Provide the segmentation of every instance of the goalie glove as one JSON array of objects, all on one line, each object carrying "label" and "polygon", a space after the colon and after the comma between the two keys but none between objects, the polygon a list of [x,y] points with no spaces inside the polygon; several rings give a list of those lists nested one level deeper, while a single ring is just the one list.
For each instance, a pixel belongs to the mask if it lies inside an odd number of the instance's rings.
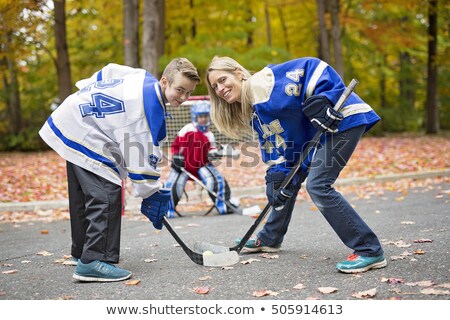
[{"label": "goalie glove", "polygon": [[208,152],[208,160],[210,161],[214,161],[222,158],[222,155],[218,153],[220,152],[215,151],[212,151]]},{"label": "goalie glove", "polygon": [[179,154],[174,154],[172,158],[172,162],[171,167],[178,172],[181,172],[181,168],[184,168],[185,166],[185,159],[183,155]]},{"label": "goalie glove", "polygon": [[343,114],[333,109],[332,104],[325,96],[314,95],[308,98],[304,102],[304,106],[303,110],[304,114],[308,117],[312,124],[319,130],[323,132],[329,132],[334,133],[338,132],[338,127],[340,123],[343,119]]}]

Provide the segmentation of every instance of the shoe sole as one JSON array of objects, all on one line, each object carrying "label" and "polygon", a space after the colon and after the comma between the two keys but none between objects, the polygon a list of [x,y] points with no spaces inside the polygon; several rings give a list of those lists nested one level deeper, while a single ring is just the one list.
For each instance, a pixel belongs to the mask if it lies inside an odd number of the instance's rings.
[{"label": "shoe sole", "polygon": [[265,247],[251,248],[243,247],[242,250],[243,253],[260,253],[258,252],[267,253],[273,253],[280,252],[281,250],[281,248]]},{"label": "shoe sole", "polygon": [[341,272],[346,273],[360,273],[365,272],[372,269],[378,269],[383,268],[387,266],[387,262],[385,258],[384,260],[367,266],[362,268],[354,269],[337,269]]},{"label": "shoe sole", "polygon": [[126,276],[119,278],[104,278],[88,276],[84,276],[74,273],[73,276],[74,279],[85,282],[113,282],[126,280],[126,279],[130,278],[132,274],[131,273]]}]

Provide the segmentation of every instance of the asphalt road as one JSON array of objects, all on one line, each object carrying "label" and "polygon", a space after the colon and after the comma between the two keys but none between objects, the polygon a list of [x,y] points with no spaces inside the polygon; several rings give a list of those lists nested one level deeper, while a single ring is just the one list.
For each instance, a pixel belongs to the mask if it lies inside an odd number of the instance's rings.
[{"label": "asphalt road", "polygon": [[[0,224],[0,300],[50,300],[63,299],[86,300],[304,300],[312,299],[331,300],[360,300],[351,295],[376,288],[376,294],[370,299],[449,300],[449,215],[449,184],[441,184],[425,188],[412,189],[406,196],[393,191],[368,199],[358,199],[352,196],[346,196],[383,242],[388,264],[386,268],[357,275],[342,274],[335,270],[335,264],[351,253],[341,242],[318,211],[312,210],[312,202],[306,201],[297,204],[288,233],[278,257],[267,258],[257,255],[241,254],[241,262],[230,269],[212,268],[195,265],[185,254],[166,229],[157,233],[148,221],[141,219],[140,214],[123,220],[120,266],[133,272],[132,280],[141,280],[137,285],[127,285],[122,282],[110,283],[81,283],[72,278],[75,267],[64,265],[57,261],[70,253],[70,229],[68,221]],[[189,245],[197,241],[204,241],[219,245],[232,246],[234,238],[243,236],[254,221],[251,217],[233,215],[221,216],[215,215],[191,215],[170,220],[181,238]],[[271,290],[273,295],[255,298],[254,291]],[[326,295],[318,290],[322,287],[334,287],[336,291]],[[196,287],[206,287],[209,291],[206,295],[193,292]],[[418,239],[428,239],[433,242],[415,243]],[[241,263],[252,258],[257,260],[247,264]],[[302,284],[304,288],[294,289],[297,284]],[[382,281],[389,278],[397,284]],[[50,255],[36,254],[45,251]]]}]

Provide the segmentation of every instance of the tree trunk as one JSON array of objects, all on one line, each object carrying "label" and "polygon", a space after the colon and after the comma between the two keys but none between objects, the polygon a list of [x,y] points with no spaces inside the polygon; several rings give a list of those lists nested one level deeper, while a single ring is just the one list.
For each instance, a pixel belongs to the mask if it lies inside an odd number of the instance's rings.
[{"label": "tree trunk", "polygon": [[438,75],[437,60],[437,31],[438,9],[438,0],[429,0],[428,6],[429,10],[428,47],[428,62],[427,71],[428,75],[427,84],[427,90],[426,111],[427,115],[426,120],[426,132],[429,134],[436,134],[440,129],[438,103],[437,105],[438,98],[438,94],[437,90],[438,86]]},{"label": "tree trunk", "polygon": [[[195,39],[197,34],[197,26],[195,18],[195,16],[194,15],[191,19],[191,35],[192,39]],[[191,12],[193,12],[194,6],[194,0],[190,0],[190,8]]]},{"label": "tree trunk", "polygon": [[58,96],[61,103],[64,100],[72,93],[72,88],[71,77],[70,64],[68,50],[66,38],[66,27],[65,4],[65,0],[54,0],[55,20],[55,40],[57,55],[57,66],[58,88]]},{"label": "tree trunk", "polygon": [[264,5],[265,5],[264,9],[266,25],[267,39],[267,44],[269,47],[272,46],[271,26],[270,20],[270,16],[268,6],[268,0],[265,0]]},{"label": "tree trunk", "polygon": [[125,65],[132,67],[139,67],[139,49],[138,51],[139,43],[138,45],[139,39],[138,29],[139,21],[139,0],[123,0],[124,30],[124,37],[123,41],[124,47],[124,59]]},{"label": "tree trunk", "polygon": [[319,50],[318,57],[324,61],[330,64],[331,62],[331,57],[328,39],[329,38],[327,29],[326,24],[326,19],[325,15],[326,11],[326,0],[317,0],[318,17],[319,27]]},{"label": "tree trunk", "polygon": [[413,111],[415,103],[415,76],[414,78],[415,69],[412,63],[410,54],[407,52],[400,52],[399,57],[400,64],[399,81],[400,102],[400,106],[407,111]]},{"label": "tree trunk", "polygon": [[386,73],[385,71],[387,63],[387,58],[386,54],[383,54],[381,60],[382,58],[382,60],[379,67],[380,78],[379,82],[380,92],[380,108],[384,109],[385,108],[387,107],[386,94],[387,90],[386,89]]},{"label": "tree trunk", "polygon": [[334,61],[334,66],[335,70],[339,73],[343,80],[344,78],[344,64],[342,52],[341,39],[341,31],[340,27],[339,18],[340,7],[339,0],[331,0],[330,8],[331,16],[331,23],[332,25],[331,30],[331,34],[333,43]]},{"label": "tree trunk", "polygon": [[[19,134],[22,128],[22,119],[19,89],[17,75],[13,61],[6,55],[2,58],[1,64],[4,65],[7,72],[3,76],[3,82],[4,94],[6,105],[6,113],[9,125],[9,133],[16,135]],[[8,42],[9,42],[11,38],[11,34],[7,34]],[[8,44],[5,44],[5,49],[7,49]]]},{"label": "tree trunk", "polygon": [[[246,43],[247,48],[252,48],[253,46],[254,41],[253,36],[253,28],[249,28],[247,32]],[[253,13],[250,7],[247,7],[246,9],[247,17],[246,21],[250,26],[252,23]]]},{"label": "tree trunk", "polygon": [[143,15],[144,13],[143,27],[142,67],[147,70],[155,76],[158,76],[158,60],[163,51],[164,43],[164,0],[144,0]]},{"label": "tree trunk", "polygon": [[288,36],[288,28],[285,20],[284,17],[282,8],[278,8],[278,11],[283,34],[283,38],[285,43],[285,47],[286,51],[290,52],[290,48]]}]

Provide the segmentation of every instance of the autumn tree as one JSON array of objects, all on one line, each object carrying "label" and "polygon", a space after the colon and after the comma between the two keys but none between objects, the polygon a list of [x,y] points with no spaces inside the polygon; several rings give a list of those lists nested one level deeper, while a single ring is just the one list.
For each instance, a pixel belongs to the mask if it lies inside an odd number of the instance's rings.
[{"label": "autumn tree", "polygon": [[56,64],[57,69],[58,85],[58,97],[61,102],[67,98],[72,92],[71,73],[70,66],[70,62],[66,36],[66,27],[65,0],[54,0],[55,23],[54,24],[55,39],[57,59]]},{"label": "autumn tree", "polygon": [[1,118],[6,120],[7,126],[9,127],[6,131],[12,134],[18,134],[22,127],[21,106],[19,92],[19,83],[17,75],[17,61],[15,60],[17,45],[14,40],[14,36],[13,34],[18,24],[17,18],[18,18],[23,7],[13,1],[10,1],[2,7],[0,13],[0,24],[1,28],[0,41],[0,68],[2,76],[2,83],[3,89],[2,96],[6,107],[1,114]]},{"label": "autumn tree", "polygon": [[142,67],[157,77],[158,74],[158,60],[164,50],[164,29],[165,20],[164,16],[165,8],[164,0],[144,0],[143,17],[144,15],[143,24],[142,51]]},{"label": "autumn tree", "polygon": [[124,36],[123,40],[124,50],[124,61],[126,65],[133,67],[139,67],[139,47],[138,43],[139,35],[138,28],[139,30],[139,0],[123,0],[123,21]]},{"label": "autumn tree", "polygon": [[426,120],[426,129],[427,133],[437,133],[439,130],[439,117],[437,101],[438,79],[437,54],[437,40],[438,4],[438,0],[428,0],[428,15],[429,19],[428,34],[428,51],[427,74],[428,74],[427,85],[426,112],[427,115]]}]

